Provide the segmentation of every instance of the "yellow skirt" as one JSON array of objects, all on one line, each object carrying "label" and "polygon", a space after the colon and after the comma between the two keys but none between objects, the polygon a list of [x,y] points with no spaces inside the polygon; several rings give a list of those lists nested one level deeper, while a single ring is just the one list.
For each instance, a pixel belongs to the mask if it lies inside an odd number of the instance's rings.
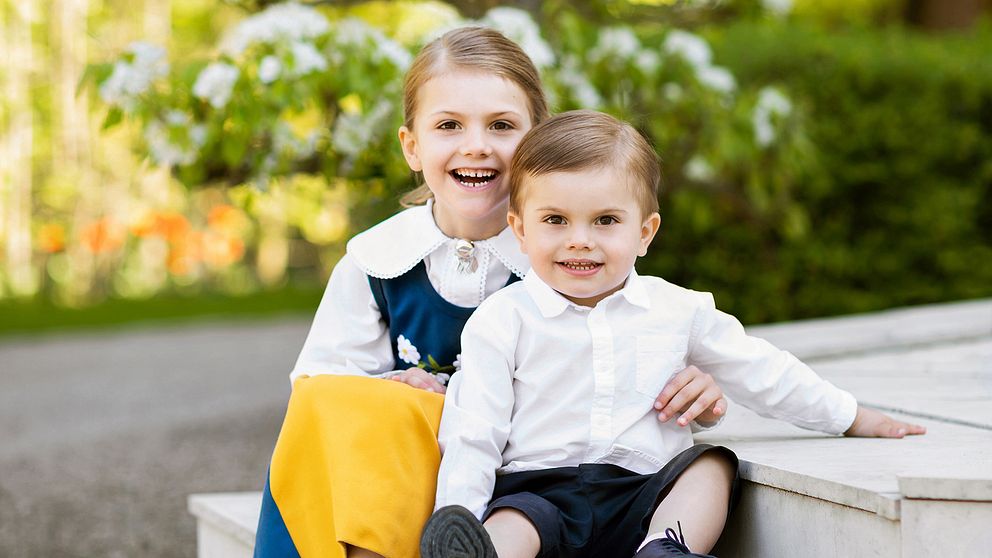
[{"label": "yellow skirt", "polygon": [[302,557],[344,557],[345,544],[372,550],[388,558],[417,558],[421,529],[433,510],[440,454],[437,437],[444,396],[391,381],[364,377],[322,375],[296,380],[270,467],[270,489],[294,544]]}]

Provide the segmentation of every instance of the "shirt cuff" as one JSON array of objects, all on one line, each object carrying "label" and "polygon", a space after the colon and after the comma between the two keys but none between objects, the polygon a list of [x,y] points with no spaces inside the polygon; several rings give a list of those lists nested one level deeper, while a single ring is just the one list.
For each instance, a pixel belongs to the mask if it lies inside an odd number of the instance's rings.
[{"label": "shirt cuff", "polygon": [[722,414],[715,422],[711,423],[704,423],[693,420],[690,424],[691,432],[696,433],[708,431],[720,426],[726,417],[726,413]]}]

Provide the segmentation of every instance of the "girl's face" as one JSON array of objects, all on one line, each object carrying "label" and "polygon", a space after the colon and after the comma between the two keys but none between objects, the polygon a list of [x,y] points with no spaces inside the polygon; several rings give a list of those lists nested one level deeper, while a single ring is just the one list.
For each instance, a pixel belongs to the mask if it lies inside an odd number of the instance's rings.
[{"label": "girl's face", "polygon": [[523,136],[532,126],[527,96],[519,86],[508,80],[492,74],[462,70],[454,70],[431,78],[419,89],[413,128],[400,127],[399,137],[406,160],[412,170],[422,172],[425,182],[434,195],[434,217],[440,229],[450,237],[474,240],[491,237],[505,228],[508,199],[507,173],[512,155]]}]

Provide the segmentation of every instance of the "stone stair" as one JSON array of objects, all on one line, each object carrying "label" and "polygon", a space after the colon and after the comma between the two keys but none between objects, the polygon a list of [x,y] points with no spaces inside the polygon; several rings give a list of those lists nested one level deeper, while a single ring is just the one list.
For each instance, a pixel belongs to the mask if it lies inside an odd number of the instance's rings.
[{"label": "stone stair", "polygon": [[[861,315],[751,327],[748,331],[794,353],[837,385],[854,393],[860,402],[928,427],[928,435],[897,440],[839,438],[802,430],[785,423],[763,418],[733,403],[723,426],[697,436],[698,441],[728,445],[741,456],[742,500],[713,554],[723,557],[870,557],[992,556],[992,299],[917,307]],[[250,557],[258,515],[259,493],[196,494],[189,497],[189,510],[197,519],[199,557]]]}]

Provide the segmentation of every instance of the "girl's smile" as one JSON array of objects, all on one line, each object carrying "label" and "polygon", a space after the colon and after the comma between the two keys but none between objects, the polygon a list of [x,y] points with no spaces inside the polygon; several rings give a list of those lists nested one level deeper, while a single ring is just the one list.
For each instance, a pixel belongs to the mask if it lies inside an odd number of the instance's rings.
[{"label": "girl's smile", "polygon": [[504,176],[519,142],[532,125],[527,97],[522,89],[511,81],[491,74],[454,69],[437,75],[423,84],[416,95],[418,100],[412,128],[402,127],[399,134],[405,157],[412,170],[422,172],[424,180],[434,196],[434,215],[437,225],[447,236],[475,240],[493,236],[505,228],[508,199],[508,186]]}]

